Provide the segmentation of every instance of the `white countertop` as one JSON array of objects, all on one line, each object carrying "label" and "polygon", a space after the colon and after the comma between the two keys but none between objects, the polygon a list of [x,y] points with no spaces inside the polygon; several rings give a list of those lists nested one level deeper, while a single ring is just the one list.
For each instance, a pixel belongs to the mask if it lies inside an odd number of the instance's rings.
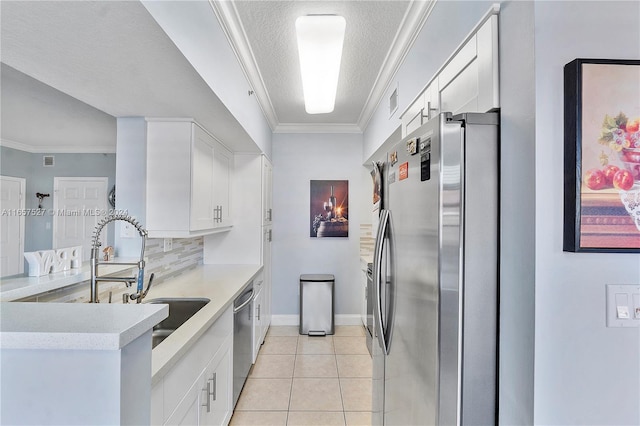
[{"label": "white countertop", "polygon": [[[59,349],[112,350],[119,349],[147,331],[168,316],[168,305],[144,303],[140,304],[36,303],[15,302],[11,303],[0,303],[0,347],[4,349]],[[152,384],[157,383],[190,348],[197,340],[226,310],[249,282],[263,270],[261,265],[200,265],[188,272],[151,287],[145,302],[158,298],[173,297],[206,297],[211,301],[156,347],[152,351]]]},{"label": "white countertop", "polygon": [[113,304],[65,303],[17,303],[0,303],[0,349],[44,349],[67,350],[118,350],[149,330],[156,324],[168,316],[168,305],[142,304],[119,305]]},{"label": "white countertop", "polygon": [[369,255],[361,255],[360,258],[360,262],[361,270],[366,271],[369,263],[373,263],[373,254]]},{"label": "white countertop", "polygon": [[[5,302],[14,301],[60,288],[83,282],[91,279],[91,272],[90,261],[83,262],[82,268],[71,269],[66,271],[45,275],[38,277],[23,276],[2,278],[0,280],[0,302]],[[99,265],[99,273],[101,276],[106,275],[110,275],[130,269],[135,266],[128,265],[111,265],[106,262]],[[140,259],[122,258],[114,258],[113,262],[136,262]]]},{"label": "white countertop", "polygon": [[263,268],[259,265],[200,265],[189,272],[161,283],[156,286],[152,286],[145,300],[147,302],[153,299],[168,297],[205,297],[212,300],[175,331],[161,343],[152,350],[152,384],[156,384],[189,349],[197,340],[225,311],[241,293],[244,288]]}]

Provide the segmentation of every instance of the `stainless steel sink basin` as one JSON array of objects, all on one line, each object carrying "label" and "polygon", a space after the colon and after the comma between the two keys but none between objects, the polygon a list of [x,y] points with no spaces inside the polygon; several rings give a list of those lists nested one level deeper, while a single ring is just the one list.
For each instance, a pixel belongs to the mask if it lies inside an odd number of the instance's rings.
[{"label": "stainless steel sink basin", "polygon": [[169,304],[169,316],[165,319],[153,327],[152,336],[152,348],[154,348],[170,335],[173,332],[207,304],[211,300],[207,298],[159,298],[149,300],[145,303],[158,304]]}]

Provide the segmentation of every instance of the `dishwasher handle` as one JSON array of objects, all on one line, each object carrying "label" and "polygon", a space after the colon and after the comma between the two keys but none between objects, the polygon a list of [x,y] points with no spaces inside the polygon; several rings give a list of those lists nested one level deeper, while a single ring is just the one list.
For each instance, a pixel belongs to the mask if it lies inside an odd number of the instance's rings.
[{"label": "dishwasher handle", "polygon": [[253,287],[250,291],[242,295],[250,294],[246,301],[239,305],[238,307],[234,307],[233,312],[234,314],[239,312],[243,309],[253,301],[253,294],[254,292]]}]

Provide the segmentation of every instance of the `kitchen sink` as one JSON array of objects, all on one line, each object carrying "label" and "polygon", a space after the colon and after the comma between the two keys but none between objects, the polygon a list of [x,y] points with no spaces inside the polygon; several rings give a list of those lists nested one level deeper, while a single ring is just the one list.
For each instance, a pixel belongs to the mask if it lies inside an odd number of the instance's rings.
[{"label": "kitchen sink", "polygon": [[165,319],[153,327],[152,336],[152,348],[154,348],[170,335],[173,332],[207,304],[211,300],[207,298],[159,298],[149,300],[145,303],[158,304],[169,304],[169,316]]}]

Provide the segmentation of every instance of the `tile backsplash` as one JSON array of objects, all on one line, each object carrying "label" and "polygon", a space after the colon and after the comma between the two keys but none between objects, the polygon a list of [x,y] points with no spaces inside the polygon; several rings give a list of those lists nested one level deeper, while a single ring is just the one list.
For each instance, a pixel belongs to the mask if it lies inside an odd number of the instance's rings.
[{"label": "tile backsplash", "polygon": [[375,243],[375,239],[372,233],[373,228],[372,224],[360,224],[360,257],[369,257],[373,255],[374,247]]},{"label": "tile backsplash", "polygon": [[[172,251],[164,252],[164,239],[148,239],[146,244],[145,251],[146,264],[145,269],[145,286],[151,273],[154,273],[154,285],[183,273],[203,263],[203,238],[173,239]],[[76,302],[88,302],[90,295],[90,280],[60,289],[55,290],[20,300],[24,302],[48,302],[53,303]],[[116,302],[122,301],[122,294],[135,292],[134,288],[126,288],[124,284],[120,283],[100,282],[99,287],[99,299],[103,302],[108,302],[109,292],[113,291],[112,300]],[[138,270],[134,268],[129,272],[121,272],[121,276],[132,275]]]}]

